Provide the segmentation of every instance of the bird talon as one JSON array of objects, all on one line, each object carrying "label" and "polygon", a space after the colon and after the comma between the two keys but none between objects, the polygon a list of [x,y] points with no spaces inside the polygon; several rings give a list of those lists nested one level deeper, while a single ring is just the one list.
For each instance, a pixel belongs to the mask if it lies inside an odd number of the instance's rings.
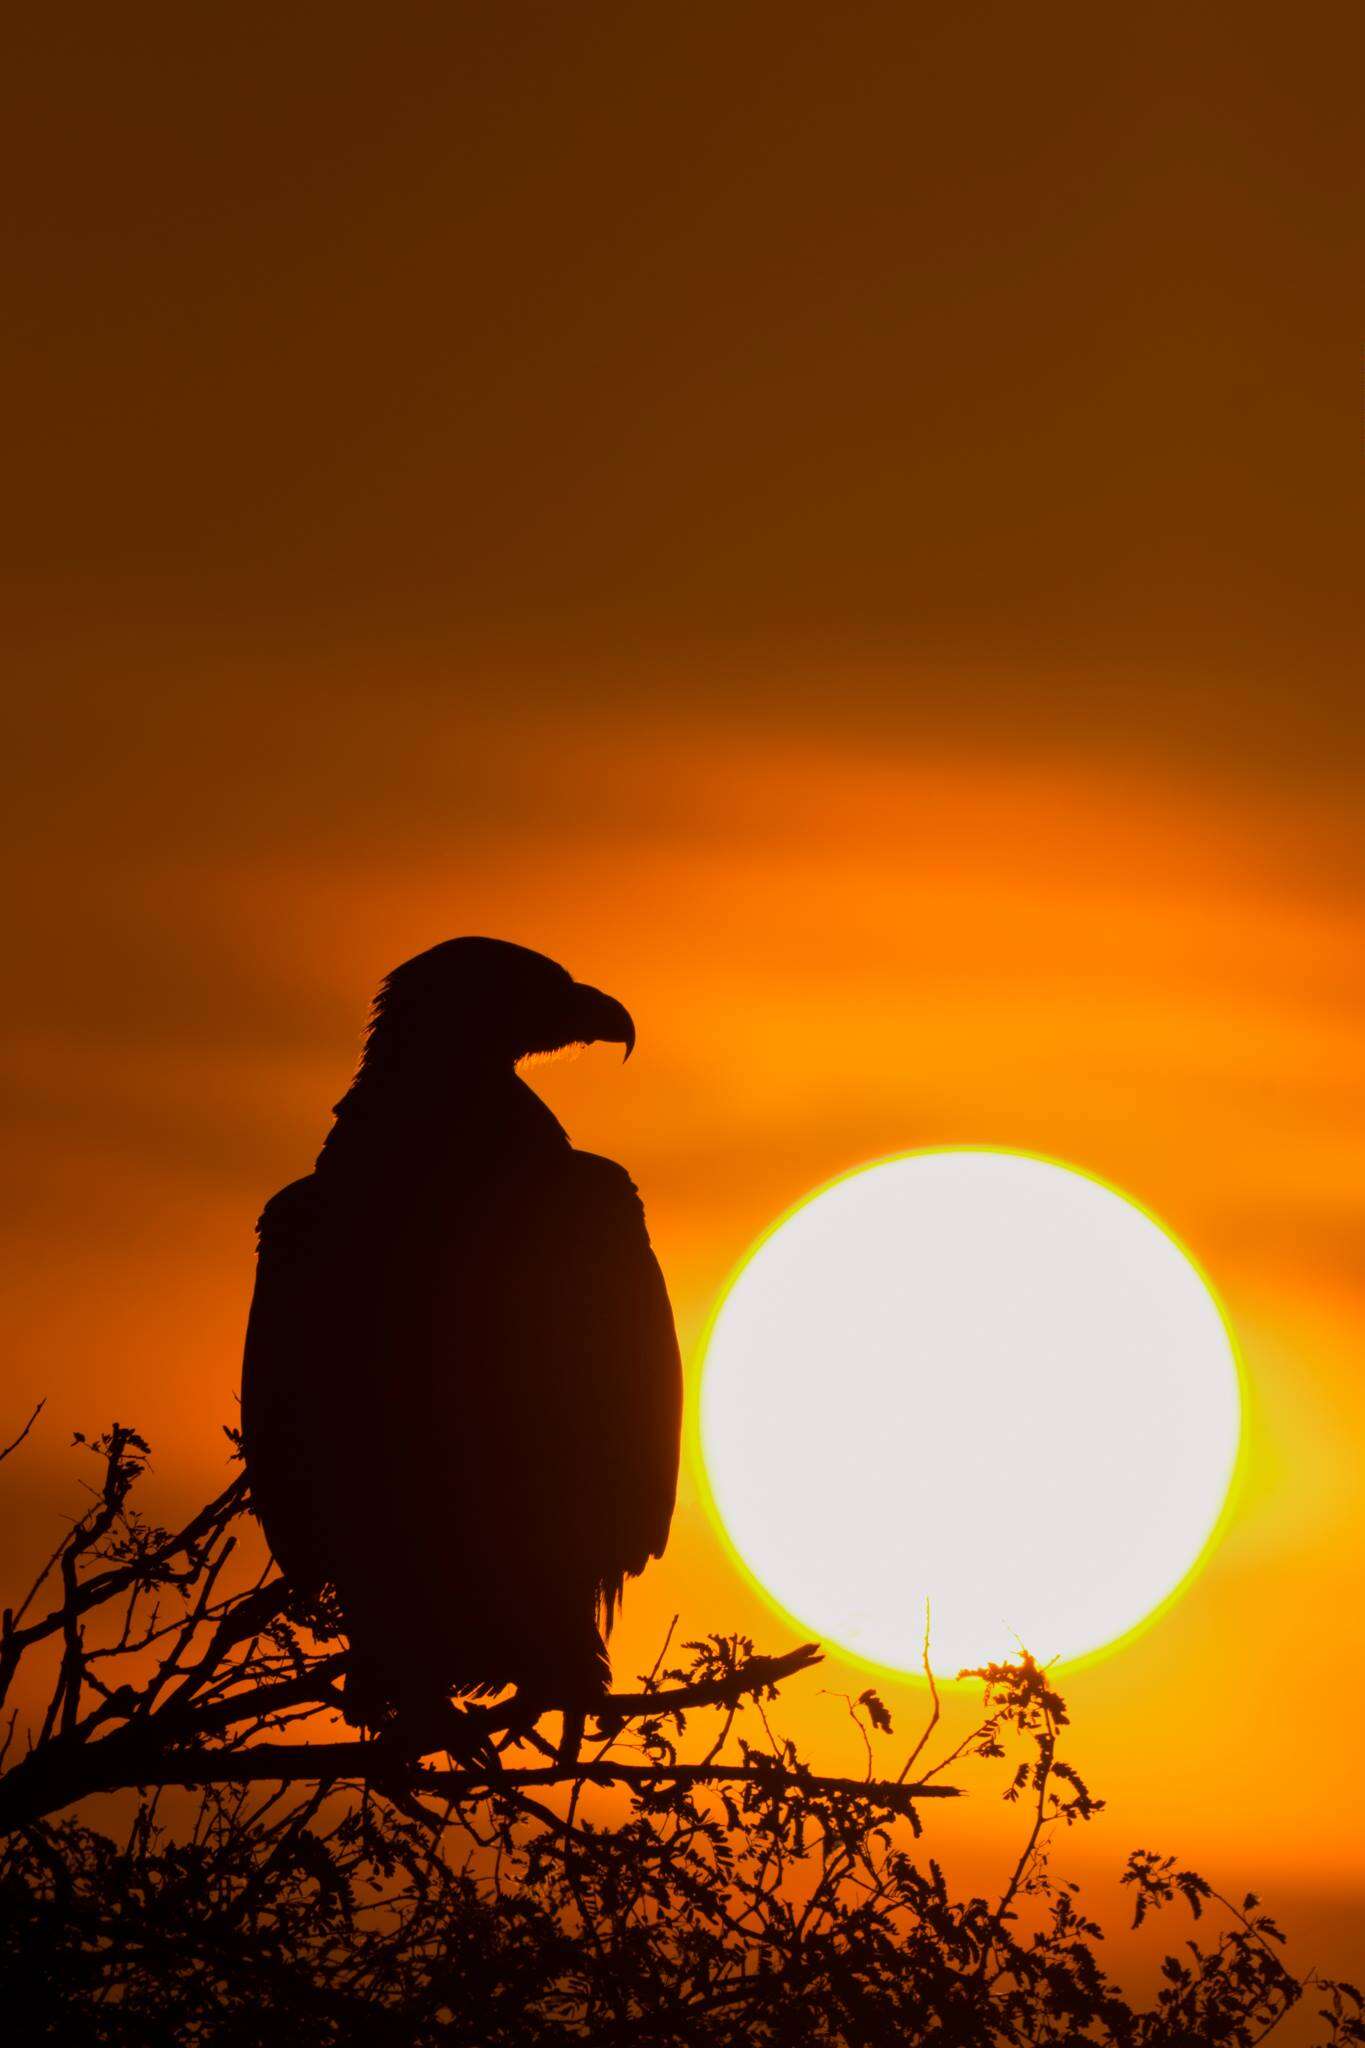
[{"label": "bird talon", "polygon": [[586,1720],[584,1709],[566,1707],[563,1712],[563,1728],[556,1760],[561,1767],[571,1767],[577,1764],[583,1743]]}]

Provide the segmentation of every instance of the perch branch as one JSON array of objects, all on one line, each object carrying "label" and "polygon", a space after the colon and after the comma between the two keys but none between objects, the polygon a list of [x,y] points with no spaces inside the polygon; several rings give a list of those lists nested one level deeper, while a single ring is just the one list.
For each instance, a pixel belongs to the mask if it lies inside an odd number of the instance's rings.
[{"label": "perch branch", "polygon": [[757,1655],[723,1677],[673,1689],[609,1695],[594,1713],[604,1733],[628,1719],[710,1705],[731,1705],[743,1697],[772,1690],[778,1683],[822,1660],[820,1644],[806,1643],[780,1656]]},{"label": "perch branch", "polygon": [[957,1788],[935,1783],[904,1784],[808,1774],[786,1779],[769,1765],[567,1763],[489,1771],[424,1768],[405,1765],[381,1742],[258,1744],[239,1750],[183,1750],[140,1753],[117,1735],[82,1752],[66,1783],[56,1786],[33,1785],[29,1800],[22,1800],[24,1767],[18,1767],[0,1791],[0,1828],[29,1825],[73,1799],[134,1784],[143,1789],[166,1785],[201,1786],[277,1782],[365,1782],[383,1792],[388,1785],[401,1794],[432,1793],[454,1800],[492,1796],[499,1791],[587,1783],[648,1789],[673,1785],[747,1784],[776,1798],[812,1794],[853,1798],[899,1812],[907,1812],[917,1799],[959,1797]]}]

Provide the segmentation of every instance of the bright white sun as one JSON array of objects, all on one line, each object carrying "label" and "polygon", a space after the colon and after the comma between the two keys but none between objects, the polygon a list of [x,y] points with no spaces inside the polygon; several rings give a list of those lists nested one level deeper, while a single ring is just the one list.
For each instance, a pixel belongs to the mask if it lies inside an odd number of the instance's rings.
[{"label": "bright white sun", "polygon": [[931,1661],[941,1674],[1029,1650],[1040,1660],[1078,1658],[1124,1636],[1174,1595],[1207,1549],[1228,1495],[1241,1433],[1240,1377],[1230,1336],[1208,1287],[1179,1245],[1135,1204],[1081,1172],[1024,1154],[960,1149],[909,1154],[865,1167],[816,1192],[760,1240],[723,1296],[707,1341],[700,1400],[701,1449],[715,1507],[740,1559],[767,1594],[803,1626],[869,1662],[903,1671],[921,1667],[926,1599],[931,1603]]}]

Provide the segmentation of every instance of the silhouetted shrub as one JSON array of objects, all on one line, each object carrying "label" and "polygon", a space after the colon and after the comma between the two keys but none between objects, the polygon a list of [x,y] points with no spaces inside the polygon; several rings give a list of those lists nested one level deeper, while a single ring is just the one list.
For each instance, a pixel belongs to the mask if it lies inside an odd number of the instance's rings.
[{"label": "silhouetted shrub", "polygon": [[[97,1441],[99,1491],[0,1638],[0,1699],[48,1660],[29,1725],[12,1709],[0,1778],[0,1995],[13,2042],[510,2044],[1113,2043],[1140,2048],[1257,2043],[1306,1996],[1319,2012],[1322,2044],[1365,2041],[1360,1995],[1351,1985],[1295,1977],[1282,1959],[1282,1935],[1252,1896],[1230,1902],[1171,1859],[1137,1851],[1124,1872],[1139,1923],[1171,1905],[1198,1923],[1147,2009],[1132,2006],[1097,1962],[1098,1926],[1046,1859],[1048,1837],[1091,1817],[1099,1803],[1060,1752],[1067,1711],[1047,1676],[1029,1659],[980,1671],[984,1713],[967,1738],[935,1758],[939,1702],[897,1773],[877,1768],[896,1734],[875,1691],[847,1703],[866,1745],[862,1777],[821,1775],[773,1729],[767,1705],[818,1650],[765,1659],[743,1638],[711,1637],[665,1653],[638,1693],[615,1695],[576,1763],[501,1703],[452,1708],[444,1752],[415,1759],[394,1736],[356,1741],[342,1719],[345,1649],[327,1612],[293,1613],[279,1580],[233,1585],[237,1525],[247,1505],[241,1478],[175,1533],[144,1522],[132,1500],[148,1447],[118,1426]],[[1019,1860],[999,1898],[957,1897],[920,1844],[925,1812],[955,1795],[943,1772],[981,1762],[999,1773],[1022,1818]],[[117,1793],[131,1813],[116,1837],[97,1825]]]}]

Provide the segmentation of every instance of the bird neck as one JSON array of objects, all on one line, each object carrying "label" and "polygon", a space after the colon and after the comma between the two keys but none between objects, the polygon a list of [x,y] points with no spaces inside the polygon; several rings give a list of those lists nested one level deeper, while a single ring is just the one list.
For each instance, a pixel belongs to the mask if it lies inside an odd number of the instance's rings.
[{"label": "bird neck", "polygon": [[444,1068],[438,1075],[362,1070],[335,1110],[336,1120],[317,1161],[320,1169],[371,1167],[387,1164],[405,1169],[440,1163],[453,1155],[499,1158],[570,1144],[566,1132],[540,1097],[508,1066],[473,1070]]}]

